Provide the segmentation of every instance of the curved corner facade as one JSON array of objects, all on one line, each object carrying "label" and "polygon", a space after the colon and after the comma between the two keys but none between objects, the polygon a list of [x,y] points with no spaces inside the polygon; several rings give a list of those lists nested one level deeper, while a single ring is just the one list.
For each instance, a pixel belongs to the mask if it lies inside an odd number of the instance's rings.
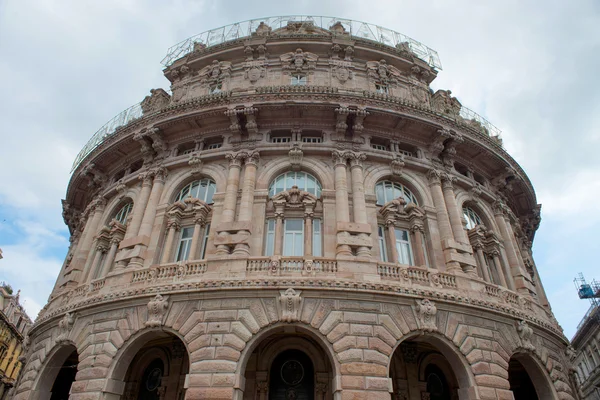
[{"label": "curved corner facade", "polygon": [[325,28],[306,22],[291,22],[276,29],[261,23],[251,35],[211,46],[196,42],[192,51],[171,63],[164,71],[172,90],[155,89],[141,104],[141,115],[97,141],[76,166],[63,205],[63,215],[71,233],[71,246],[52,294],[30,332],[27,361],[16,392],[16,399],[287,399],[482,399],[574,399],[566,339],[551,311],[530,248],[541,217],[533,189],[521,167],[504,151],[499,136],[444,89],[433,92],[429,86],[438,72],[403,43],[393,47],[348,34],[341,22]]}]

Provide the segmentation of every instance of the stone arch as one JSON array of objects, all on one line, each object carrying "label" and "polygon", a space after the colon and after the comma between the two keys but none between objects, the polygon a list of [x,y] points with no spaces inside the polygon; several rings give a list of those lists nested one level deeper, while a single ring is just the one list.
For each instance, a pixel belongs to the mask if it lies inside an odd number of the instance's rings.
[{"label": "stone arch", "polygon": [[[331,170],[329,172],[326,165],[323,161],[312,158],[304,158],[300,163],[300,170],[311,174],[320,182],[323,190],[334,190],[333,174]],[[281,160],[269,160],[260,171],[261,171],[257,178],[256,187],[257,190],[268,190],[271,181],[281,174],[292,170],[289,163],[282,163]]]},{"label": "stone arch", "polygon": [[[71,360],[74,354],[77,359],[77,366],[79,362],[79,352],[76,346],[73,342],[69,342],[56,345],[53,347],[45,358],[44,362],[37,375],[37,379],[33,382],[33,393],[31,398],[43,400],[50,398],[56,381],[60,374],[66,372],[63,368],[68,363],[72,364]],[[71,384],[75,381],[75,376],[73,373]],[[71,385],[69,384],[67,389],[63,389],[68,392]]]},{"label": "stone arch", "polygon": [[375,187],[378,182],[382,180],[389,180],[405,184],[407,188],[411,190],[419,202],[419,206],[432,206],[433,202],[430,193],[426,184],[423,180],[410,171],[405,171],[401,176],[393,175],[389,166],[375,166],[366,170],[364,182],[365,192],[368,195],[375,195]]},{"label": "stone arch", "polygon": [[[124,393],[126,380],[127,379],[131,364],[138,356],[143,347],[154,340],[172,337],[176,338],[183,344],[185,353],[187,360],[187,368],[188,374],[191,367],[191,360],[187,342],[178,332],[170,328],[163,327],[160,329],[145,329],[137,332],[126,340],[116,353],[111,364],[108,369],[105,386],[102,390],[103,394],[103,399],[117,400]],[[140,359],[153,356],[147,353],[141,355]],[[170,360],[165,365],[166,368],[169,364]]]},{"label": "stone arch", "polygon": [[411,342],[428,344],[434,347],[444,358],[448,363],[458,384],[458,395],[460,400],[474,400],[479,399],[475,377],[472,371],[471,366],[465,356],[455,344],[443,335],[433,332],[429,333],[425,333],[418,331],[413,331],[400,338],[392,350],[392,354],[389,358],[388,371],[388,375],[391,379],[392,370],[392,366],[395,361],[396,355],[403,343]]},{"label": "stone arch", "polygon": [[492,230],[495,232],[499,232],[495,221],[494,215],[487,203],[480,199],[476,200],[469,196],[468,192],[462,191],[456,194],[457,204],[460,210],[466,206],[473,208],[481,218],[487,228]]},{"label": "stone arch", "polygon": [[[511,381],[511,367],[514,367],[516,363],[520,364],[524,369],[532,383],[539,400],[552,399],[558,399],[559,397],[557,391],[547,370],[541,360],[532,352],[521,349],[519,349],[510,356],[508,371],[509,375],[508,379],[511,386],[511,390],[513,390],[514,381]],[[529,398],[515,396],[515,400],[524,400]]]},{"label": "stone arch", "polygon": [[[339,383],[341,374],[339,361],[337,359],[336,354],[330,342],[319,331],[308,325],[301,323],[287,324],[289,323],[277,323],[264,328],[252,336],[241,353],[235,373],[236,377],[236,382],[234,399],[238,400],[242,399],[246,388],[236,383],[239,382],[245,382],[245,375],[250,358],[259,345],[270,338],[279,333],[286,333],[290,338],[283,338],[283,346],[272,349],[269,349],[262,366],[266,366],[268,362],[272,362],[279,354],[286,350],[294,349],[301,350],[311,359],[316,370],[322,369],[328,366],[331,373],[331,378],[328,383],[330,387],[327,392],[331,393],[340,390],[340,385]],[[327,363],[314,352],[315,349],[310,349],[299,347],[297,342],[293,344],[294,333],[304,335],[312,340],[315,346],[323,352],[327,359]]]},{"label": "stone arch", "polygon": [[108,225],[123,206],[129,202],[131,202],[135,207],[134,197],[132,191],[128,190],[128,192],[123,196],[117,196],[113,197],[107,205],[105,214],[103,218],[104,223],[102,226]]},{"label": "stone arch", "polygon": [[226,170],[218,165],[212,164],[203,166],[200,173],[196,175],[192,175],[189,168],[183,168],[169,175],[169,178],[165,184],[165,186],[161,196],[160,204],[173,203],[176,195],[185,185],[195,180],[206,178],[210,179],[216,183],[216,193],[223,192],[225,191],[226,181]]}]

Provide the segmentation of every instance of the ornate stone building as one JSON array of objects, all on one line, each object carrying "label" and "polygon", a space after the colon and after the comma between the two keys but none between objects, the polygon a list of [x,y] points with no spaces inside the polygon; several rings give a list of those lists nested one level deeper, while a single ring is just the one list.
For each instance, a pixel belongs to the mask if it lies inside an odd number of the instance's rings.
[{"label": "ornate stone building", "polygon": [[23,353],[27,343],[25,342],[27,333],[31,326],[32,322],[19,301],[19,292],[15,295],[11,287],[4,283],[0,283],[0,400],[8,399],[16,383],[24,361]]},{"label": "ornate stone building", "polygon": [[100,130],[77,158],[64,203],[64,218],[71,232],[71,247],[50,298],[32,329],[27,365],[15,399],[69,398],[74,399],[432,399],[573,399],[575,395],[568,377],[567,341],[552,313],[531,254],[531,243],[541,218],[532,185],[519,165],[506,153],[494,127],[465,107],[447,91],[429,89],[441,66],[434,50],[398,33],[364,23],[321,17],[279,17],[241,23],[200,34],[172,48],[163,63],[171,91],[156,89],[137,106],[130,108]]},{"label": "ornate stone building", "polygon": [[597,306],[593,305],[589,310],[582,320],[572,341],[573,348],[569,349],[573,362],[573,377],[579,389],[579,394],[581,399],[590,400],[600,400],[600,314]]}]

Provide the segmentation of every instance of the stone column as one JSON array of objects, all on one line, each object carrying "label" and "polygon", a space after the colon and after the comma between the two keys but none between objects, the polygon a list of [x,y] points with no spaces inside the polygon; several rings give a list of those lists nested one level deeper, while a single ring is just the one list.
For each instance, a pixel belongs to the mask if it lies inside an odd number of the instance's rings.
[{"label": "stone column", "polygon": [[[230,153],[225,156],[229,161],[229,168],[227,182],[220,223],[227,224],[234,222],[237,202],[240,174],[242,164],[245,153]],[[225,255],[229,254],[229,246],[225,244],[217,244],[216,254],[221,255]],[[220,238],[229,237],[229,233],[225,231],[222,231],[217,233]]]},{"label": "stone column", "polygon": [[399,259],[399,257],[396,246],[395,228],[394,221],[388,219],[386,222],[388,236],[389,248],[391,257],[390,261],[397,264]]},{"label": "stone column", "polygon": [[415,266],[425,266],[426,264],[425,256],[423,246],[423,227],[418,225],[414,225],[410,228],[412,233],[411,237],[413,240],[414,256]]},{"label": "stone column", "polygon": [[[353,211],[354,223],[368,224],[368,220],[366,208],[364,185],[363,167],[362,162],[366,159],[366,155],[362,153],[351,153],[349,158],[350,162],[352,185]],[[358,246],[357,251],[357,256],[370,257],[372,252],[368,246]],[[358,237],[364,240],[368,240],[369,236],[367,233],[359,233]]]},{"label": "stone column", "polygon": [[172,261],[172,253],[174,245],[175,235],[180,231],[181,227],[180,223],[178,219],[173,217],[169,219],[167,226],[168,230],[167,237],[165,241],[163,253],[161,259],[161,264],[165,264]]},{"label": "stone column", "polygon": [[437,170],[430,170],[428,174],[430,188],[436,212],[437,222],[442,241],[453,240],[453,234],[443,194],[441,186],[441,172]]},{"label": "stone column", "polygon": [[475,246],[475,250],[478,264],[479,264],[481,274],[486,282],[492,282],[489,273],[487,266],[487,264],[483,250],[483,244],[479,244]]},{"label": "stone column", "polygon": [[313,253],[312,249],[313,243],[312,244],[313,234],[312,219],[314,214],[312,209],[306,209],[304,216],[305,223],[304,230],[304,254],[305,258],[309,258],[312,259]]},{"label": "stone column", "polygon": [[200,217],[196,216],[194,220],[194,230],[192,238],[191,247],[188,259],[191,260],[196,260],[198,252],[201,237],[201,233],[206,225],[206,220],[204,217]]},{"label": "stone column", "polygon": [[129,239],[138,235],[139,230],[147,203],[150,197],[152,186],[152,180],[153,176],[150,171],[138,174],[138,178],[142,180],[142,188],[140,193],[134,204],[131,219],[127,226],[125,239]]},{"label": "stone column", "polygon": [[235,154],[231,153],[226,155],[226,157],[229,161],[229,169],[222,214],[221,221],[222,223],[234,222],[236,209],[239,184],[241,167],[245,154],[239,153]]},{"label": "stone column", "polygon": [[110,271],[115,259],[119,244],[122,239],[114,237],[110,241],[110,247],[102,268],[101,277],[106,277]]},{"label": "stone column", "polygon": [[[92,265],[90,269],[89,275],[86,279],[86,282],[102,277],[100,269],[101,265],[102,256],[107,252],[108,248],[105,244],[97,244]],[[93,276],[97,274],[99,276]]]},{"label": "stone column", "polygon": [[151,191],[142,220],[139,231],[138,236],[151,236],[156,215],[156,211],[164,186],[167,174],[167,169],[163,167],[159,167],[154,170],[154,177]]},{"label": "stone column", "polygon": [[509,271],[508,267],[504,265],[500,258],[501,253],[498,249],[491,252],[491,253],[495,268],[498,273],[501,285],[510,289],[514,291],[514,284],[506,276],[506,272],[510,272]]},{"label": "stone column", "polygon": [[281,256],[283,248],[283,224],[284,212],[282,206],[276,206],[275,216],[276,218],[275,234],[274,243],[274,256]]},{"label": "stone column", "polygon": [[[245,171],[242,189],[241,201],[238,220],[241,222],[251,222],[254,203],[254,196],[256,181],[256,175],[259,158],[259,153],[255,151],[246,156],[245,161]],[[239,243],[235,245],[234,254],[249,255],[250,251],[248,243]],[[250,238],[251,232],[245,230],[240,232]]]},{"label": "stone column", "polygon": [[89,218],[84,231],[84,236],[78,248],[78,254],[76,259],[75,268],[83,268],[82,273],[82,281],[84,283],[92,263],[92,255],[90,251],[100,224],[106,202],[103,198],[98,197],[97,199],[93,200],[90,210],[91,217],[87,217]]},{"label": "stone column", "polygon": [[445,174],[442,185],[444,198],[453,234],[456,241],[466,244],[469,243],[467,237],[462,221],[462,213],[458,207],[453,189],[453,182],[457,179]]},{"label": "stone column", "polygon": [[[346,154],[338,151],[333,151],[333,158],[335,173],[335,182],[336,214],[336,223],[349,223],[349,210],[348,197],[347,178],[346,163],[347,161]],[[349,245],[343,244],[338,244],[336,251],[337,255],[349,256],[353,255]],[[338,238],[348,235],[348,232],[338,231],[337,234]]]},{"label": "stone column", "polygon": [[[500,202],[496,202],[493,206],[496,222],[499,228],[503,242],[510,269],[510,277],[512,282],[515,282],[514,278],[521,276],[521,269],[517,254],[510,236],[510,231],[508,229],[504,215],[506,206]],[[522,284],[525,282],[520,282],[514,286],[519,293],[529,294],[528,289]]]}]

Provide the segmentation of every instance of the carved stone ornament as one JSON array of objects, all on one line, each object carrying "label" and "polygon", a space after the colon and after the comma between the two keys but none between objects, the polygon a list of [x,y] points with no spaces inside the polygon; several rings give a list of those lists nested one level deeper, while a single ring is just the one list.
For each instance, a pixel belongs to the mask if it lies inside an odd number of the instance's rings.
[{"label": "carved stone ornament", "polygon": [[189,157],[188,162],[191,168],[191,173],[192,175],[196,175],[200,173],[202,166],[202,161],[198,152],[192,152]]},{"label": "carved stone ornament", "polygon": [[517,332],[521,340],[522,346],[524,348],[531,351],[535,350],[535,348],[531,341],[531,338],[533,334],[533,329],[528,325],[526,321],[522,320],[517,323]]},{"label": "carved stone ornament", "polygon": [[298,144],[294,144],[293,147],[288,153],[289,158],[292,169],[299,169],[303,158],[303,151],[300,149]]},{"label": "carved stone ornament", "polygon": [[397,83],[401,79],[402,75],[401,71],[397,68],[393,66],[389,65],[383,59],[379,61],[369,61],[366,63],[367,73],[368,78],[372,81],[377,81],[383,83]]},{"label": "carved stone ornament", "polygon": [[451,96],[452,92],[449,90],[439,90],[431,97],[431,104],[434,111],[454,117],[458,117],[462,106],[460,102],[456,98]]},{"label": "carved stone ornament", "polygon": [[428,299],[424,299],[420,300],[416,300],[415,310],[417,314],[417,320],[420,329],[426,332],[433,332],[438,330],[436,323],[436,319],[437,309],[433,302]]},{"label": "carved stone ornament", "polygon": [[159,89],[150,89],[150,95],[145,97],[141,104],[142,112],[144,115],[150,113],[161,110],[163,108],[169,105],[171,101],[171,97],[165,90],[159,88]]},{"label": "carved stone ornament", "polygon": [[308,52],[304,52],[301,48],[297,48],[295,52],[286,53],[280,56],[281,61],[284,69],[291,70],[298,72],[315,69],[318,58],[316,54]]},{"label": "carved stone ornament", "polygon": [[145,321],[145,326],[150,327],[159,327],[163,325],[162,320],[166,313],[168,306],[168,301],[159,294],[158,294],[147,304],[148,314],[148,318],[146,322]]},{"label": "carved stone ornament", "polygon": [[574,348],[570,345],[565,349],[565,354],[567,357],[568,361],[572,364],[575,360],[577,356],[577,353]]},{"label": "carved stone ornament", "polygon": [[280,320],[284,322],[294,322],[300,320],[300,312],[303,300],[301,296],[301,291],[295,291],[292,287],[284,291],[280,291],[279,303],[280,307]]},{"label": "carved stone ornament", "polygon": [[245,68],[245,79],[248,79],[251,83],[255,83],[261,78],[266,76],[266,69],[263,62],[255,63],[257,62],[248,62]]},{"label": "carved stone ornament", "polygon": [[400,176],[402,175],[404,166],[405,166],[404,155],[398,153],[390,163],[390,168],[392,172],[393,175]]},{"label": "carved stone ornament", "polygon": [[71,330],[74,323],[74,316],[70,313],[66,313],[63,317],[58,324],[58,331],[59,333],[56,339],[56,343],[63,344],[68,341],[68,338]]},{"label": "carved stone ornament", "polygon": [[230,77],[232,65],[231,62],[223,61],[213,60],[213,62],[199,71],[200,82],[204,84],[207,83],[211,83],[223,80]]}]

